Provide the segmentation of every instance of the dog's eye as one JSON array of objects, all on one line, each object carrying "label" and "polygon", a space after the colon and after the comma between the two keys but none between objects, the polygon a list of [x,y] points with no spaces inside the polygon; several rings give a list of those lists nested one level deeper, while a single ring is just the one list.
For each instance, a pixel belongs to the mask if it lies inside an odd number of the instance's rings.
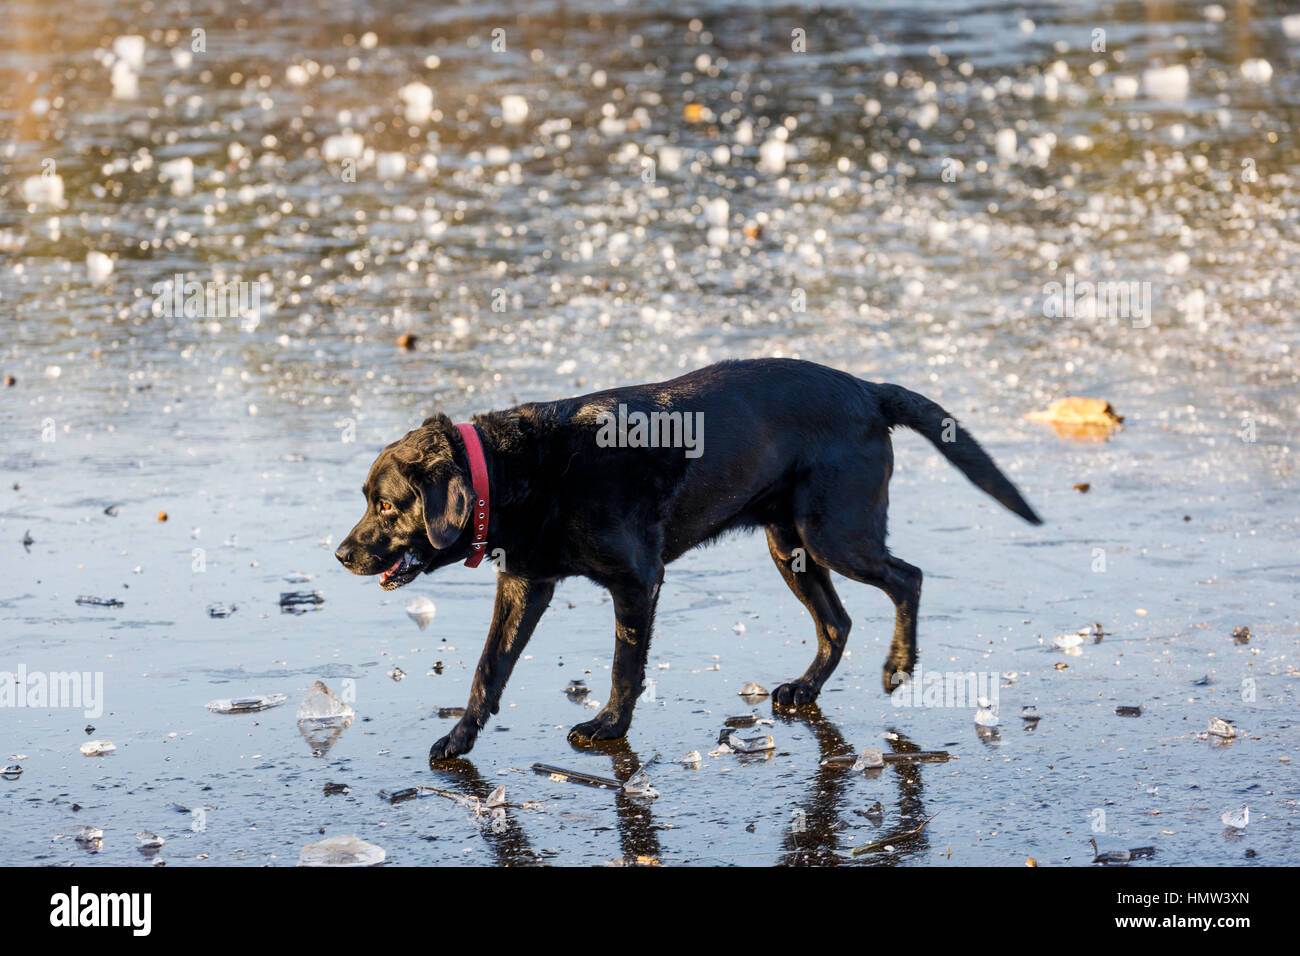
[{"label": "dog's eye", "polygon": [[392,514],[395,510],[395,509],[391,502],[385,501],[380,501],[378,505],[378,509],[381,514]]}]

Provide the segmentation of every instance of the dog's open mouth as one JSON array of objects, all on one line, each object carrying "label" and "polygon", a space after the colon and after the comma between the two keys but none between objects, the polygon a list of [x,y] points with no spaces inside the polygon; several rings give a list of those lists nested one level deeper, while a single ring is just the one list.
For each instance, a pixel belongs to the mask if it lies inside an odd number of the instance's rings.
[{"label": "dog's open mouth", "polygon": [[390,590],[398,588],[408,583],[421,573],[423,566],[419,558],[410,551],[406,551],[391,567],[379,574],[379,585],[385,590]]}]

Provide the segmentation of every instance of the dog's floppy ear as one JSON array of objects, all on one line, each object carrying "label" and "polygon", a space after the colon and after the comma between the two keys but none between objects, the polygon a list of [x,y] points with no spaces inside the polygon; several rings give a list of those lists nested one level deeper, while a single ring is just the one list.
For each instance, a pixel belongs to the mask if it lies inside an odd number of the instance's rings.
[{"label": "dog's floppy ear", "polygon": [[473,492],[471,485],[457,470],[438,478],[427,479],[420,483],[424,522],[427,536],[434,547],[443,551],[455,544],[469,523],[472,514]]},{"label": "dog's floppy ear", "polygon": [[409,433],[390,447],[403,476],[420,497],[425,529],[430,543],[439,550],[444,550],[454,545],[471,521],[474,491],[469,476],[455,464],[448,433],[454,431],[454,426],[448,417],[439,413],[427,419],[421,427]]}]

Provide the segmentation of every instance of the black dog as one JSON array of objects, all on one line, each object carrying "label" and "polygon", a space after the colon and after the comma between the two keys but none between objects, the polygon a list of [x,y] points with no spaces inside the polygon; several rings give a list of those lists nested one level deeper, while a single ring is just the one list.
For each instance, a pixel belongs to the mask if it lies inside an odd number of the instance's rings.
[{"label": "black dog", "polygon": [[[727,361],[662,383],[622,388],[477,416],[471,429],[438,414],[380,453],[364,486],[367,513],[337,549],[338,559],[356,575],[378,575],[385,590],[400,587],[423,573],[468,558],[474,564],[487,548],[499,570],[494,616],[463,719],[430,752],[431,762],[467,753],[499,702],[504,686],[561,578],[582,575],[611,591],[616,617],[616,643],[609,700],[595,717],[574,727],[568,736],[575,744],[624,737],[642,688],[654,614],[665,566],[692,548],[734,529],[763,527],[777,568],[816,624],[819,651],[803,676],[777,687],[772,696],[778,706],[813,702],[840,659],[851,623],[832,585],[830,570],[882,589],[896,605],[896,624],[883,675],[887,692],[914,667],[921,570],[891,555],[885,546],[888,487],[893,465],[890,429],[901,424],[921,433],[976,485],[1030,523],[1041,520],[971,436],[940,406],[898,385],[870,383],[833,369],[800,360]],[[474,482],[471,462],[479,454],[487,472]]]}]

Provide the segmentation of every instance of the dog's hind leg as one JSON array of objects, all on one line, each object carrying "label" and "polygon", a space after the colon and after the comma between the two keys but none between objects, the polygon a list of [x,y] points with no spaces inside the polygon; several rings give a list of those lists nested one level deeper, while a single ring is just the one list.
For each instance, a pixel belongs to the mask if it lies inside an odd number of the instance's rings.
[{"label": "dog's hind leg", "polygon": [[594,719],[577,724],[569,731],[568,740],[575,745],[584,745],[595,741],[619,739],[625,736],[631,722],[635,705],[644,690],[646,667],[655,611],[663,577],[663,568],[660,564],[652,580],[621,579],[608,585],[613,601],[616,618],[616,640],[609,699]]},{"label": "dog's hind leg", "polygon": [[[891,645],[882,676],[885,692],[892,692],[903,677],[910,674],[917,660],[917,620],[923,573],[917,568],[891,555],[885,545],[887,485],[891,467],[888,446],[881,446],[870,453],[864,453],[858,461],[818,477],[818,482],[804,489],[796,505],[795,529],[814,560],[838,573],[886,592],[896,608],[896,620]],[[830,502],[860,502],[860,507],[831,509]]]},{"label": "dog's hind leg", "polygon": [[896,620],[890,650],[882,670],[882,682],[886,692],[891,693],[906,676],[910,676],[917,659],[917,619],[923,574],[920,569],[891,555],[886,555],[883,573],[877,570],[873,579],[860,579],[885,591],[896,606]]},{"label": "dog's hind leg", "polygon": [[878,552],[864,554],[862,549],[845,544],[839,538],[831,546],[817,545],[815,536],[809,546],[814,557],[840,574],[883,590],[895,605],[896,619],[890,649],[883,668],[882,680],[885,691],[891,694],[903,678],[911,674],[917,659],[917,620],[923,575],[920,569],[891,555],[881,546]]},{"label": "dog's hind leg", "polygon": [[768,547],[772,557],[788,586],[809,612],[815,624],[818,643],[817,654],[805,673],[798,679],[779,685],[773,692],[772,698],[775,705],[796,706],[813,702],[838,663],[844,650],[852,622],[840,601],[826,569],[811,558],[793,528],[772,525],[767,528]]}]

